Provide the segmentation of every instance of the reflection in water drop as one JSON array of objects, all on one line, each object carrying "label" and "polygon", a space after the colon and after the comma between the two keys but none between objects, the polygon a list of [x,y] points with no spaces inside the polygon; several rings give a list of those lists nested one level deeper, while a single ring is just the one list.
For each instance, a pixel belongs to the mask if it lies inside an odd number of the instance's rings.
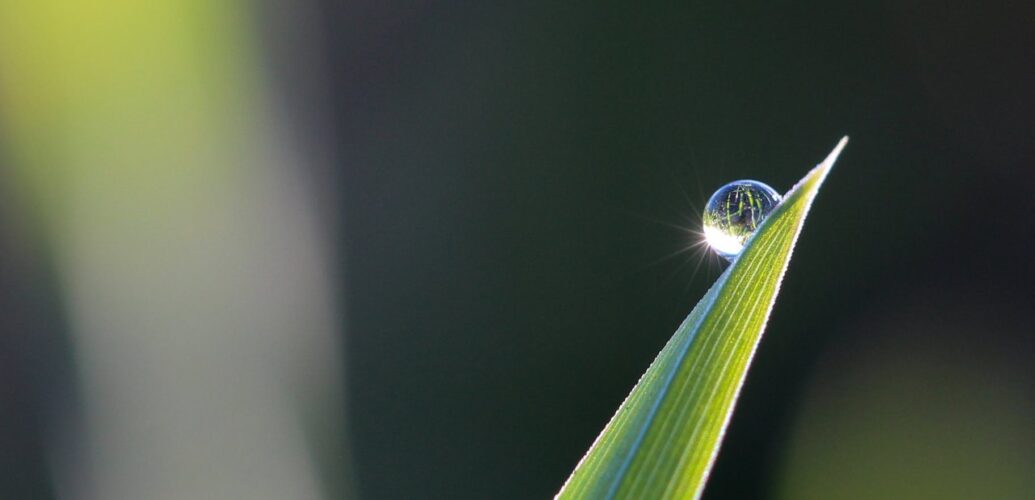
[{"label": "reflection in water drop", "polygon": [[705,208],[703,216],[703,229],[706,241],[715,252],[731,261],[741,252],[746,241],[781,200],[781,196],[771,187],[761,182],[750,180],[738,180],[723,186],[712,195]]}]

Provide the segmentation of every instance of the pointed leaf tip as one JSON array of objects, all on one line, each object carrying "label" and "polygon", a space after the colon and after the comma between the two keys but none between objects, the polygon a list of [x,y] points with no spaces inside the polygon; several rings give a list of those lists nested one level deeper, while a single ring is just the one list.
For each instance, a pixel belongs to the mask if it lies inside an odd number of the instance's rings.
[{"label": "pointed leaf tip", "polygon": [[822,163],[811,170],[791,190],[750,239],[739,257],[720,277],[684,321],[587,452],[556,498],[696,498],[700,495],[715,458],[752,359],[766,325],[799,234],[816,192],[849,139],[842,138]]}]

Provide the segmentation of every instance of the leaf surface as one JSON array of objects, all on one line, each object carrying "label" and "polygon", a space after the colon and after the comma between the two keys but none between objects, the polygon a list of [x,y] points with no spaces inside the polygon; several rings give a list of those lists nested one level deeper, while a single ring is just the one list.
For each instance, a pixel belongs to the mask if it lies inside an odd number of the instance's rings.
[{"label": "leaf surface", "polygon": [[562,499],[589,498],[699,498],[718,451],[748,369],[771,312],[794,247],[814,197],[847,141],[845,136],[828,156],[794,186],[748,241],[743,250],[689,314],[608,423],[556,497]]}]

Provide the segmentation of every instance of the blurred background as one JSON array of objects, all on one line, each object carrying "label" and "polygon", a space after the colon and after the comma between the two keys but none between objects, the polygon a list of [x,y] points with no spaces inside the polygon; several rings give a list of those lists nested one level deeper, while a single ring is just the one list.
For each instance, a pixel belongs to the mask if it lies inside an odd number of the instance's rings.
[{"label": "blurred background", "polygon": [[1035,498],[1035,268],[1029,259],[1035,244],[1035,12],[1028,6],[907,1],[832,5],[828,2],[695,2],[691,4],[594,2],[277,2],[0,0],[0,499],[333,498],[545,498],[553,495],[654,356],[726,264],[695,245],[700,209],[713,190],[731,180],[752,177],[784,192],[846,134],[852,137],[809,217],[704,497],[708,498]]}]

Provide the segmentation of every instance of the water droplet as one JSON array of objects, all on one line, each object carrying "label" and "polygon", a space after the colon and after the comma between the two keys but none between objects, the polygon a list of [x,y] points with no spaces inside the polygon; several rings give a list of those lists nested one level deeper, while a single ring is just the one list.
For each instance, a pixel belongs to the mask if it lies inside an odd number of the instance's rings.
[{"label": "water droplet", "polygon": [[747,240],[781,200],[780,194],[766,184],[752,180],[738,180],[722,186],[710,198],[705,208],[703,216],[703,229],[706,241],[713,250],[721,256],[731,261],[741,252]]}]

